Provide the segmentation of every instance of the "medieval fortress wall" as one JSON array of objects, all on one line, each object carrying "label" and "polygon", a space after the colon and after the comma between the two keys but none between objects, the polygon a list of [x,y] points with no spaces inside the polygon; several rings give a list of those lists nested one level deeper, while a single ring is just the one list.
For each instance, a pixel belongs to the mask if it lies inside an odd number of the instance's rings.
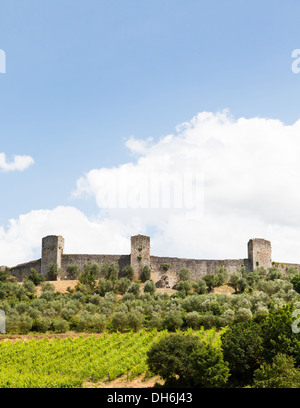
[{"label": "medieval fortress wall", "polygon": [[248,243],[248,258],[242,259],[209,260],[154,256],[150,254],[150,237],[142,235],[131,236],[131,251],[130,255],[103,255],[81,254],[64,254],[64,237],[51,235],[42,239],[42,255],[40,259],[12,267],[12,274],[17,277],[19,281],[23,280],[24,276],[30,273],[31,268],[35,268],[40,273],[46,276],[48,269],[50,263],[56,263],[61,270],[61,275],[60,279],[66,279],[66,270],[68,265],[77,265],[82,270],[85,263],[97,263],[101,266],[106,263],[115,263],[119,266],[121,278],[123,266],[130,265],[134,268],[135,274],[135,279],[139,279],[140,273],[143,266],[148,265],[151,270],[151,277],[156,283],[162,278],[167,276],[168,283],[172,287],[178,280],[178,273],[182,268],[186,268],[190,271],[192,280],[197,281],[206,274],[212,274],[216,273],[218,267],[223,265],[229,274],[231,274],[244,265],[248,272],[259,267],[269,268],[275,264],[277,268],[284,271],[289,267],[294,267],[300,272],[300,264],[276,263],[272,262],[271,257],[271,242],[263,239],[250,239]]}]

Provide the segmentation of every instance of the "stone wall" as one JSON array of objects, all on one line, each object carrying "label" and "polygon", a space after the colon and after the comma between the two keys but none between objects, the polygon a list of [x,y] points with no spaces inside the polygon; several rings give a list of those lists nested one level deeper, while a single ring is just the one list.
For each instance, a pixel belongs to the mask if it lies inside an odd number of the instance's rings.
[{"label": "stone wall", "polygon": [[23,281],[24,277],[24,276],[28,276],[31,270],[31,268],[35,268],[39,274],[41,271],[41,259],[39,259],[37,260],[22,264],[20,264],[12,268],[11,272],[12,276],[15,276],[18,280],[19,281]]},{"label": "stone wall", "polygon": [[[219,266],[225,266],[229,275],[245,265],[247,272],[249,269],[249,263],[248,259],[226,260],[206,260],[194,259],[150,256],[150,259],[152,275],[155,282],[159,280],[163,275],[167,275],[169,279],[169,283],[171,287],[178,281],[178,273],[183,268],[189,269],[192,281],[197,281],[206,274],[214,274]],[[167,270],[162,266],[170,266]]]},{"label": "stone wall", "polygon": [[[20,280],[26,275],[30,273],[31,268],[35,268],[39,272],[46,274],[48,269],[49,263],[55,262],[62,271],[61,278],[65,278],[68,265],[78,265],[82,272],[84,264],[91,263],[97,263],[101,266],[105,263],[116,263],[119,267],[120,272],[119,277],[122,277],[122,269],[128,265],[132,265],[136,272],[135,279],[139,278],[142,266],[147,265],[151,267],[152,279],[156,282],[160,280],[163,275],[167,275],[168,281],[171,287],[177,283],[179,271],[183,268],[189,269],[193,281],[201,279],[204,275],[209,273],[214,274],[219,266],[224,266],[229,274],[231,274],[245,265],[247,273],[261,266],[267,269],[272,266],[271,257],[271,242],[263,239],[251,239],[248,243],[248,259],[220,260],[211,260],[193,259],[170,257],[160,257],[150,255],[150,237],[142,235],[131,236],[131,255],[125,255],[63,254],[64,240],[62,236],[47,236],[42,239],[42,258],[38,260],[19,265],[13,268],[12,274]],[[300,273],[300,265],[296,264],[282,263],[272,263],[285,273],[287,267],[295,267]]]},{"label": "stone wall", "polygon": [[61,267],[62,271],[62,279],[64,279],[66,270],[68,265],[78,265],[81,271],[83,268],[84,264],[91,263],[97,263],[100,267],[106,263],[115,263],[119,266],[120,272],[120,276],[122,276],[122,270],[124,266],[130,265],[130,255],[97,255],[81,254],[83,255],[77,254],[63,254],[62,257]]}]

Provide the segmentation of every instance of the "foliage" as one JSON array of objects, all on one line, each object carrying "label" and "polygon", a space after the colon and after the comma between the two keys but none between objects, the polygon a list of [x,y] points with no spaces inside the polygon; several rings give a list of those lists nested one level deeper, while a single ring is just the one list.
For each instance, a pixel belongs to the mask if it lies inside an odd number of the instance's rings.
[{"label": "foliage", "polygon": [[298,273],[299,274],[295,274],[291,280],[291,282],[293,285],[294,290],[298,292],[299,294],[300,292],[300,274]]},{"label": "foliage", "polygon": [[144,265],[146,266],[143,266],[140,277],[141,282],[143,282],[143,283],[149,280],[150,280],[151,276],[151,270],[149,266],[148,265]]},{"label": "foliage", "polygon": [[150,293],[152,296],[156,290],[156,287],[153,280],[147,280],[144,286],[144,292],[146,293]]},{"label": "foliage", "polygon": [[195,292],[199,294],[205,294],[207,291],[206,286],[206,282],[202,279],[194,283],[192,284],[194,285],[192,285]]},{"label": "foliage", "polygon": [[159,375],[166,380],[166,384],[180,384],[180,386],[215,387],[222,386],[226,383],[229,373],[228,365],[223,360],[221,350],[203,342],[197,336],[178,334],[172,334],[162,338],[159,342],[155,343],[147,353],[147,361],[150,369],[154,374]]},{"label": "foliage", "polygon": [[84,265],[84,266],[82,275],[79,277],[79,281],[80,283],[85,285],[94,286],[97,279],[98,279],[100,272],[100,268],[98,264],[96,263],[88,263]]},{"label": "foliage", "polygon": [[179,272],[178,274],[180,282],[181,281],[189,281],[191,277],[190,271],[186,268],[182,268]]},{"label": "foliage", "polygon": [[31,268],[30,272],[27,278],[27,279],[32,281],[33,282],[35,286],[40,285],[44,280],[45,282],[45,277],[40,273],[37,272],[35,268]]},{"label": "foliage", "polygon": [[67,267],[66,272],[67,276],[70,280],[74,280],[77,279],[80,274],[80,270],[78,265],[74,265],[70,264]]},{"label": "foliage", "polygon": [[280,353],[276,355],[275,354],[272,364],[263,363],[260,368],[255,371],[254,375],[254,379],[253,388],[300,388],[300,370],[294,367],[295,361],[293,357]]},{"label": "foliage", "polygon": [[276,354],[286,354],[295,358],[297,365],[300,365],[300,334],[292,331],[292,326],[295,319],[292,315],[293,309],[293,305],[287,305],[271,310],[268,315],[261,325],[263,334],[264,355],[267,362],[271,363]]},{"label": "foliage", "polygon": [[60,268],[57,267],[59,266],[55,263],[49,263],[47,273],[48,280],[53,281],[57,280],[57,279],[61,272]]},{"label": "foliage", "polygon": [[249,321],[235,324],[234,326],[230,326],[221,336],[222,346],[224,356],[224,360],[228,362],[231,374],[234,378],[248,381],[252,379],[253,373],[259,367],[263,360],[263,342],[261,326],[252,320]]},{"label": "foliage", "polygon": [[128,266],[125,266],[122,270],[124,277],[128,279],[130,281],[132,281],[134,277],[135,272],[133,267],[130,265],[126,265]]}]

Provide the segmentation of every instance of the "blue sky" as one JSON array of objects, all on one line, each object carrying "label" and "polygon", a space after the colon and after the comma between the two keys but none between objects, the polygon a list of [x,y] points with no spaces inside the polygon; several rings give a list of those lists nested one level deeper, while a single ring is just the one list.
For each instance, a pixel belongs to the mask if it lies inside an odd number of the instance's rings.
[{"label": "blue sky", "polygon": [[[83,178],[93,169],[112,169],[128,163],[137,163],[139,158],[147,153],[128,148],[126,141],[133,137],[139,140],[153,139],[151,143],[159,146],[159,140],[169,134],[174,134],[177,124],[189,121],[201,111],[216,113],[228,109],[233,120],[243,117],[250,118],[278,119],[287,127],[292,125],[300,118],[299,107],[300,76],[291,71],[293,49],[300,48],[299,2],[270,0],[246,2],[235,0],[221,1],[177,0],[2,0],[0,8],[0,48],[6,52],[6,74],[0,74],[0,152],[5,153],[7,161],[12,161],[15,154],[33,157],[34,163],[22,171],[0,171],[0,186],[2,193],[0,220],[3,242],[12,242],[5,252],[10,252],[7,262],[21,262],[33,255],[38,256],[39,246],[38,233],[55,233],[46,222],[41,230],[36,219],[32,218],[32,234],[34,238],[24,253],[20,249],[26,240],[19,230],[12,231],[11,219],[21,225],[20,216],[36,211],[54,211],[56,207],[75,208],[91,222],[101,223],[104,216],[125,226],[129,216],[136,220],[127,235],[133,232],[156,234],[156,252],[167,250],[164,237],[158,233],[159,225],[138,219],[130,212],[122,217],[111,212],[104,213],[94,192],[87,196],[81,195],[73,196],[78,180]],[[257,232],[277,238],[271,231],[286,226],[288,221],[279,222],[273,219]],[[223,255],[218,246],[212,251],[194,248],[191,256]],[[123,250],[127,236],[123,231],[121,238],[111,235],[118,252]],[[180,244],[180,236],[170,247],[174,256]],[[229,253],[235,255],[236,241],[229,242]],[[297,245],[290,254],[290,258],[297,259]],[[243,229],[245,236],[256,232]],[[297,201],[292,192],[288,198]],[[61,229],[68,235],[67,225]],[[284,242],[291,242],[289,234]],[[17,249],[12,243],[18,241]]]}]

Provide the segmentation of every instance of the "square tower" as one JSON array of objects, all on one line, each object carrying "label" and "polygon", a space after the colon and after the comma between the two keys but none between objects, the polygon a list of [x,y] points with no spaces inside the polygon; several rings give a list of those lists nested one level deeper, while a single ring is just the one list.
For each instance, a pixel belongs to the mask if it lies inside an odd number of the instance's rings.
[{"label": "square tower", "polygon": [[150,267],[150,236],[139,235],[131,236],[131,265],[135,272],[135,279],[139,279],[142,267],[146,265]]},{"label": "square tower", "polygon": [[61,264],[64,247],[64,238],[61,236],[52,235],[42,238],[42,248],[41,269],[41,273],[46,277],[48,269],[50,263],[57,264],[58,268],[61,268]]},{"label": "square tower", "polygon": [[251,271],[259,267],[264,267],[266,270],[272,266],[271,259],[271,242],[264,239],[259,239],[250,239],[248,243],[248,257],[250,264]]}]

